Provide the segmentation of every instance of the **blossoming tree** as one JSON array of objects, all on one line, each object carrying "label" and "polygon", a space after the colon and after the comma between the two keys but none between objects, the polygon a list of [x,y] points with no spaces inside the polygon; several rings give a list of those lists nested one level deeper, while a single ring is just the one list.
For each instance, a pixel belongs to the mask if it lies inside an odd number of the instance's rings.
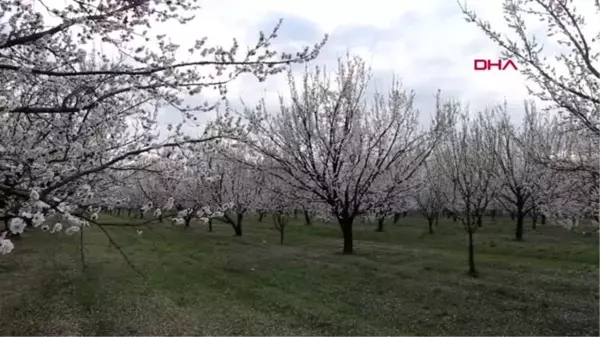
[{"label": "blossoming tree", "polygon": [[[227,84],[243,73],[251,73],[261,81],[284,70],[288,65],[314,59],[325,40],[297,53],[277,52],[270,47],[276,37],[279,25],[269,34],[260,33],[256,44],[242,52],[236,39],[229,47],[210,45],[206,37],[199,37],[188,49],[189,61],[180,61],[182,48],[159,31],[159,23],[169,22],[181,24],[189,23],[199,7],[194,1],[130,0],[102,1],[95,3],[69,0],[36,5],[32,2],[4,1],[0,3],[0,116],[0,216],[9,226],[10,233],[18,234],[22,227],[21,221],[35,223],[51,211],[59,213],[76,225],[83,215],[78,209],[92,200],[101,189],[96,189],[98,179],[105,179],[107,171],[136,172],[144,169],[135,158],[140,155],[161,148],[170,148],[217,139],[227,132],[237,134],[237,130],[220,128],[220,133],[213,132],[216,126],[227,124],[228,120],[217,120],[207,125],[206,133],[197,138],[185,137],[178,126],[159,141],[156,119],[158,110],[167,106],[175,108],[186,122],[194,122],[195,112],[209,110],[215,106],[208,101],[194,107],[186,103],[185,98],[211,88],[217,89],[223,98],[227,92]],[[3,232],[2,247],[14,247]]]},{"label": "blossoming tree", "polygon": [[457,103],[451,103],[448,107],[460,113],[460,121],[437,150],[434,156],[437,171],[441,173],[440,178],[451,183],[440,190],[444,205],[448,209],[460,220],[468,236],[468,254],[469,274],[473,276],[477,275],[474,257],[474,235],[478,228],[478,221],[490,203],[495,198],[498,188],[498,179],[496,174],[497,158],[493,154],[497,142],[495,133],[490,131],[488,117],[485,113],[478,113],[474,119]]},{"label": "blossoming tree", "polygon": [[[368,211],[367,196],[373,192],[377,181],[381,179],[389,179],[391,186],[401,186],[397,183],[410,180],[413,174],[430,153],[443,131],[445,124],[444,112],[440,110],[436,111],[429,130],[419,130],[418,113],[413,106],[413,95],[395,81],[387,94],[377,94],[373,97],[368,97],[366,92],[369,82],[369,73],[363,61],[357,57],[348,57],[346,61],[340,60],[336,73],[331,76],[317,67],[312,71],[307,69],[302,80],[301,88],[296,87],[292,76],[289,81],[291,98],[288,102],[282,98],[279,110],[273,111],[262,103],[255,109],[246,109],[245,114],[250,132],[244,137],[237,138],[247,149],[269,159],[267,172],[278,179],[278,183],[286,184],[310,194],[316,201],[327,206],[326,216],[333,218],[339,224],[343,238],[343,253],[353,253],[353,223],[357,216]],[[396,164],[405,167],[390,176],[386,175]]]}]

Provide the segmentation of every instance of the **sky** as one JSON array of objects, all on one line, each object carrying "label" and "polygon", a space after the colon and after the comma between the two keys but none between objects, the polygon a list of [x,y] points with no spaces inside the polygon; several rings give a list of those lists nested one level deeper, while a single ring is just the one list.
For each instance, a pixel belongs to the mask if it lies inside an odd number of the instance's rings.
[{"label": "sky", "polygon": [[[393,74],[400,78],[405,88],[416,91],[416,106],[427,121],[433,113],[435,105],[434,95],[439,88],[443,97],[459,99],[474,111],[506,101],[515,120],[521,120],[523,113],[523,100],[528,98],[525,79],[517,70],[474,71],[473,66],[474,59],[498,60],[501,50],[475,25],[465,21],[459,5],[455,0],[431,0],[409,1],[375,0],[364,1],[320,0],[287,1],[273,0],[224,0],[214,1],[200,0],[201,9],[194,20],[183,27],[173,23],[153,25],[152,33],[165,33],[169,39],[181,45],[181,50],[187,50],[198,39],[208,37],[208,45],[230,46],[234,36],[243,48],[256,43],[259,31],[270,32],[280,18],[284,21],[274,46],[278,51],[294,52],[319,42],[326,33],[330,36],[319,56],[312,64],[334,68],[339,57],[347,53],[360,55],[372,67],[374,84],[379,88],[388,87]],[[271,76],[266,82],[260,83],[251,75],[244,75],[229,85],[229,99],[237,106],[240,98],[252,105],[264,96],[275,108],[278,94],[288,91],[286,74]],[[502,0],[477,1],[469,0],[467,6],[490,23],[494,29],[504,34],[514,35],[503,19]],[[590,31],[600,32],[600,22],[592,22],[594,10],[592,0],[579,0],[578,11],[592,13],[587,25]],[[535,19],[526,21],[528,30],[546,42],[544,25]],[[178,112],[166,108],[159,116],[159,123],[163,125],[180,120]],[[217,94],[206,91],[200,96],[186,99],[192,104],[217,99]],[[546,54],[551,57],[560,52],[555,43],[547,43]],[[205,122],[213,117],[215,113],[206,113],[199,119]],[[302,75],[302,66],[294,68],[297,79]],[[66,0],[48,0],[57,4]]]},{"label": "sky", "polygon": [[[389,84],[393,74],[399,77],[405,87],[416,92],[416,105],[427,119],[433,114],[434,96],[437,90],[441,89],[444,96],[459,99],[475,110],[507,100],[517,120],[522,117],[522,101],[528,97],[524,79],[518,71],[473,71],[473,59],[498,59],[501,50],[475,26],[466,22],[458,4],[452,0],[395,1],[387,0],[352,1],[328,0],[281,1],[269,0],[222,0],[205,2],[198,16],[186,29],[186,36],[174,37],[174,41],[183,43],[207,35],[210,42],[230,44],[233,36],[248,44],[255,42],[260,29],[268,33],[281,17],[284,21],[276,45],[279,50],[294,51],[305,45],[313,45],[328,33],[329,39],[317,60],[313,64],[334,67],[338,58],[348,53],[361,55],[372,67],[375,85],[383,88]],[[241,96],[246,102],[253,103],[264,97],[274,103],[278,94],[287,91],[286,76],[282,74],[270,78],[264,83],[260,83],[251,76],[243,76],[229,86],[229,97],[234,102]],[[502,1],[473,1],[467,5],[501,31],[508,32],[502,18]],[[173,111],[165,111],[161,116],[162,123],[173,118]]]}]

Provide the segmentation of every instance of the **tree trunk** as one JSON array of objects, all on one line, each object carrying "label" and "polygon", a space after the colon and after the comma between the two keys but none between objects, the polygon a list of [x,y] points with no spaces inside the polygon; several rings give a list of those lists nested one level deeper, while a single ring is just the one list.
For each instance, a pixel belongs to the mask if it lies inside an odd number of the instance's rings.
[{"label": "tree trunk", "polygon": [[343,254],[354,254],[353,245],[353,219],[338,219],[342,231],[343,237]]},{"label": "tree trunk", "polygon": [[191,217],[186,217],[185,220],[185,227],[188,228],[190,227],[190,223],[192,219]]},{"label": "tree trunk", "polygon": [[517,213],[516,217],[517,222],[515,232],[515,240],[520,241],[524,240],[523,239],[524,225],[524,221],[525,215],[520,209]]},{"label": "tree trunk", "polygon": [[541,225],[545,225],[546,223],[546,216],[547,215],[543,214],[541,216]]},{"label": "tree trunk", "polygon": [[468,233],[468,254],[469,270],[468,274],[474,277],[478,276],[477,275],[476,266],[475,268],[474,251],[473,232],[469,228]]},{"label": "tree trunk", "polygon": [[308,210],[304,210],[305,224],[306,226],[310,226],[312,224],[311,220],[310,213]]},{"label": "tree trunk", "polygon": [[144,217],[144,213],[141,209],[139,213],[140,215],[140,219],[143,219]]},{"label": "tree trunk", "polygon": [[434,219],[433,217],[429,217],[427,218],[428,224],[429,233],[432,234],[434,233],[433,227]]},{"label": "tree trunk", "polygon": [[538,216],[537,214],[533,214],[532,219],[532,230],[536,230],[537,226]]},{"label": "tree trunk", "polygon": [[496,210],[494,209],[492,210],[491,210],[490,214],[492,222],[495,222],[496,214]]},{"label": "tree trunk", "polygon": [[298,215],[298,210],[296,209],[295,208],[293,212],[294,214],[294,218],[297,219]]},{"label": "tree trunk", "polygon": [[510,212],[510,214],[511,220],[515,220],[516,219],[516,215],[515,212]]},{"label": "tree trunk", "polygon": [[235,236],[242,236],[243,232],[242,231],[242,227],[243,215],[242,213],[238,213],[237,216],[236,223],[234,226],[234,227]]},{"label": "tree trunk", "polygon": [[400,213],[394,213],[393,218],[393,223],[396,224],[397,224],[397,223],[400,219],[401,215]]},{"label": "tree trunk", "polygon": [[261,222],[263,221],[265,214],[265,212],[261,212],[263,211],[259,212],[259,214],[258,221]]},{"label": "tree trunk", "polygon": [[242,227],[239,225],[234,225],[233,228],[234,228],[234,232],[235,236],[242,236],[243,232],[242,234]]},{"label": "tree trunk", "polygon": [[385,217],[379,217],[377,220],[377,232],[383,232],[384,230],[384,225]]},{"label": "tree trunk", "polygon": [[477,218],[477,227],[482,227],[482,221],[483,215],[478,215]]},{"label": "tree trunk", "polygon": [[132,210],[130,209],[128,209],[128,217],[131,217],[131,214]]},{"label": "tree trunk", "polygon": [[213,228],[212,219],[209,218],[208,222],[208,226],[209,232],[213,232]]},{"label": "tree trunk", "polygon": [[284,239],[285,225],[281,224],[280,225],[279,231],[280,233],[280,244],[283,245],[284,243]]}]

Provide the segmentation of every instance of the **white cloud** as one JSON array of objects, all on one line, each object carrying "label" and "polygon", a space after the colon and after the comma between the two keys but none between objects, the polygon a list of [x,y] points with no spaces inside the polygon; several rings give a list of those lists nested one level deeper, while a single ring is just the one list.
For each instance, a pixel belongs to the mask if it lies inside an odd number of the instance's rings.
[{"label": "white cloud", "polygon": [[[286,16],[304,20],[315,26],[315,30],[331,35],[331,40],[316,63],[333,65],[337,56],[341,56],[348,50],[364,57],[377,72],[394,72],[401,76],[407,87],[428,85],[435,91],[438,79],[461,88],[461,99],[477,101],[477,97],[494,97],[500,101],[506,98],[521,101],[526,95],[523,79],[517,72],[474,72],[473,67],[473,58],[496,59],[499,55],[499,50],[493,43],[488,41],[478,29],[463,20],[458,5],[453,1],[441,1],[395,2],[379,0],[364,2],[353,2],[333,0],[323,1],[225,0],[218,2],[207,2],[197,20],[185,28],[185,32],[196,32],[209,35],[212,42],[228,43],[234,36],[251,45],[259,27],[265,27],[276,22],[277,17],[284,17],[283,32],[293,31],[295,27],[286,20]],[[273,90],[285,91],[285,76],[280,76],[262,84],[246,79],[234,83],[229,87],[232,98],[241,96],[250,101],[257,99],[268,89],[269,95],[276,94]],[[336,31],[353,26],[360,26],[370,29],[379,29],[385,36],[372,35],[372,41],[364,45],[357,45],[351,40],[336,40]],[[502,28],[501,5],[500,1],[472,6],[480,14]],[[174,36],[181,42],[198,38],[193,34],[185,33]],[[474,44],[479,44],[480,50],[467,51]],[[286,48],[294,41],[280,41]],[[455,90],[441,86],[443,90]],[[433,92],[421,93],[428,96]]]},{"label": "white cloud", "polygon": [[[361,55],[372,65],[380,83],[388,78],[384,75],[394,72],[401,77],[406,87],[418,90],[422,104],[426,104],[438,88],[460,99],[471,103],[474,108],[507,100],[516,106],[527,97],[524,78],[516,71],[473,71],[473,59],[497,59],[500,55],[500,49],[472,24],[465,22],[458,4],[453,0],[394,1],[386,0],[353,1],[341,0],[314,0],[292,1],[270,0],[222,0],[201,2],[202,7],[194,21],[182,27],[172,23],[153,26],[153,31],[166,33],[170,39],[182,45],[184,51],[197,40],[208,35],[208,43],[229,45],[235,36],[242,45],[254,43],[260,29],[272,28],[281,16],[284,20],[277,48],[287,51],[299,49],[301,45],[316,43],[324,33],[330,34],[330,40],[314,64],[327,64],[331,68],[339,57],[347,51]],[[244,76],[229,86],[230,97],[234,100],[241,96],[250,104],[265,96],[274,103],[277,93],[286,91],[286,79],[284,74],[270,78],[266,83],[259,83],[251,76]],[[512,33],[503,20],[502,1],[470,1],[467,5],[504,35]],[[578,6],[580,13],[595,13],[592,1],[579,1]],[[544,24],[534,19],[527,21],[528,30],[543,33]],[[588,31],[600,32],[600,23],[588,18]],[[215,99],[217,95],[206,91],[202,97]],[[558,53],[558,48],[548,50],[549,55]],[[49,0],[58,3],[62,0]]]}]

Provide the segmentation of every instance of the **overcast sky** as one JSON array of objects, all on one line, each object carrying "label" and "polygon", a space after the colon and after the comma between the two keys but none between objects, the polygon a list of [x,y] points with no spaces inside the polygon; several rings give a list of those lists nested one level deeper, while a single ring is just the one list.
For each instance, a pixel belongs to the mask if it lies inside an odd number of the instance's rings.
[{"label": "overcast sky", "polygon": [[[184,30],[169,27],[165,29],[173,40],[184,45],[190,45],[197,39],[208,36],[210,42],[230,45],[232,37],[236,37],[242,45],[255,43],[260,30],[270,31],[280,17],[284,20],[276,47],[281,50],[294,51],[317,42],[327,33],[330,37],[315,64],[334,66],[338,57],[348,52],[361,55],[372,66],[378,87],[388,84],[392,74],[398,75],[406,87],[417,92],[417,105],[424,115],[430,115],[434,106],[433,96],[438,88],[447,96],[458,98],[475,109],[499,103],[506,99],[516,118],[520,119],[522,102],[527,96],[524,78],[516,71],[473,71],[473,59],[498,59],[501,51],[477,27],[464,21],[460,8],[454,0],[431,0],[409,1],[374,0],[365,1],[319,0],[288,1],[272,0],[220,0],[216,1],[206,1],[194,22],[190,23]],[[229,86],[230,99],[235,100],[242,96],[246,102],[254,103],[262,96],[275,100],[278,92],[286,92],[286,78],[284,74],[270,78],[266,83],[258,83],[252,76],[244,76]],[[502,18],[502,0],[489,1],[470,1],[469,6],[501,32],[509,33]],[[538,21],[530,21],[528,29],[543,34],[542,27]],[[172,119],[173,112],[164,112],[161,117],[162,123]]]}]

